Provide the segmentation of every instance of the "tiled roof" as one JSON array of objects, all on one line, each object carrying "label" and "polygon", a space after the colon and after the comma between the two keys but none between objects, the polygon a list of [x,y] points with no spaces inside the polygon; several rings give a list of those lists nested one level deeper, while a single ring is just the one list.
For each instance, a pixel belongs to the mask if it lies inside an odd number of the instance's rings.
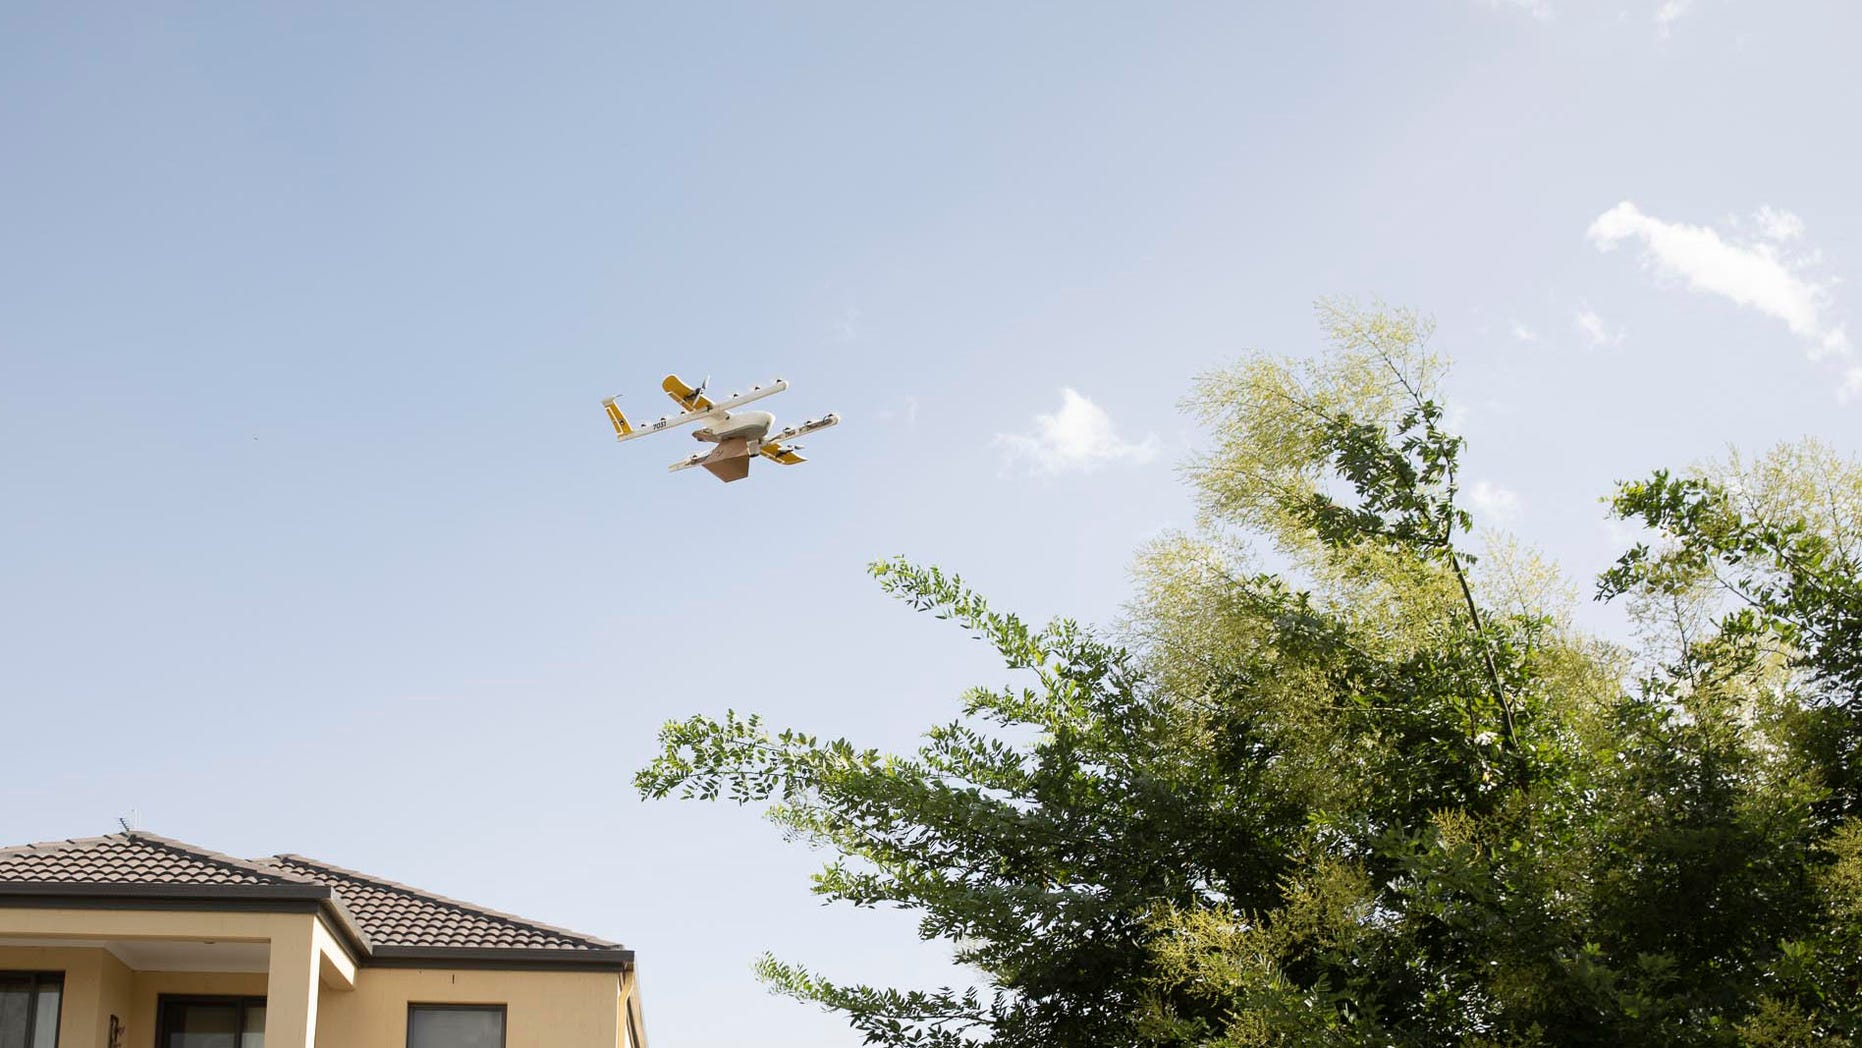
[{"label": "tiled roof", "polygon": [[620,948],[614,943],[439,896],[403,885],[295,855],[282,855],[266,861],[272,867],[326,884],[336,892],[375,947],[402,947],[579,950],[610,950]]},{"label": "tiled roof", "polygon": [[99,837],[54,841],[0,849],[0,882],[78,885],[301,885],[315,882],[285,870],[274,869],[139,831]]},{"label": "tiled roof", "polygon": [[361,933],[369,950],[403,958],[428,950],[451,956],[454,951],[548,951],[570,961],[579,953],[628,954],[619,944],[447,898],[293,854],[248,862],[138,830],[98,837],[49,842],[0,849],[0,894],[120,894],[213,896],[318,897],[336,906],[339,918]]}]

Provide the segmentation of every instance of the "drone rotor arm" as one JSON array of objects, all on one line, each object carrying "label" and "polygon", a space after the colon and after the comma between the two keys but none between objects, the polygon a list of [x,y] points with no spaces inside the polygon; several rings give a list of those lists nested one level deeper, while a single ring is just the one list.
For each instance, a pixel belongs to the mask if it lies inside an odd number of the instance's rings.
[{"label": "drone rotor arm", "polygon": [[796,425],[788,427],[765,438],[765,443],[782,443],[798,437],[837,425],[841,419],[834,413],[829,413],[819,418],[808,420]]}]

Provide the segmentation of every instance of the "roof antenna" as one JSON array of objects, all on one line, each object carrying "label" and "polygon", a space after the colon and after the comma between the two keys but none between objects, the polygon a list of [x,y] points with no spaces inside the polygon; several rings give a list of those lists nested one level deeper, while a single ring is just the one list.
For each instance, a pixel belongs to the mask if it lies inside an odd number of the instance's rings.
[{"label": "roof antenna", "polygon": [[117,820],[119,824],[124,832],[134,832],[137,828],[136,824],[138,820],[137,811],[132,808],[128,814],[127,818],[119,816]]}]

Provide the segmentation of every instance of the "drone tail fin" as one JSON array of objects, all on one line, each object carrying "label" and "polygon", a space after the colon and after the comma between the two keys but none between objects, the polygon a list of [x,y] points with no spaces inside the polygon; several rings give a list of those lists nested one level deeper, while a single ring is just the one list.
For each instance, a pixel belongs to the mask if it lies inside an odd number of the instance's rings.
[{"label": "drone tail fin", "polygon": [[603,400],[604,407],[618,439],[624,439],[634,432],[633,428],[618,407],[613,396]]}]

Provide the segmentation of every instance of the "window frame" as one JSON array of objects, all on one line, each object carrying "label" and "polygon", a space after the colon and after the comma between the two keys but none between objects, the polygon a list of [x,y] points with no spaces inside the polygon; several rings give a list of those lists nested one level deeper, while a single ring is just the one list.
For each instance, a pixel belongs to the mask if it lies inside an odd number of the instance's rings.
[{"label": "window frame", "polygon": [[37,1025],[40,994],[49,986],[57,986],[59,1005],[51,1018],[52,1045],[57,1048],[62,1032],[62,1009],[65,998],[65,972],[61,970],[0,969],[0,976],[10,976],[32,980],[28,996],[27,1013],[27,1035],[29,1047],[37,1041]]},{"label": "window frame", "polygon": [[408,1005],[405,1046],[412,1048],[413,1042],[415,1011],[495,1012],[499,1017],[499,1031],[498,1048],[508,1048],[508,1005],[503,1003],[492,1004],[482,1003],[426,1002],[409,1001]]},{"label": "window frame", "polygon": [[170,1005],[235,1005],[238,1009],[235,1039],[243,1042],[248,1009],[254,1005],[265,1006],[268,998],[264,995],[190,994],[160,994],[157,999],[155,1045],[160,1048],[168,1034],[173,1032],[170,1027]]}]

